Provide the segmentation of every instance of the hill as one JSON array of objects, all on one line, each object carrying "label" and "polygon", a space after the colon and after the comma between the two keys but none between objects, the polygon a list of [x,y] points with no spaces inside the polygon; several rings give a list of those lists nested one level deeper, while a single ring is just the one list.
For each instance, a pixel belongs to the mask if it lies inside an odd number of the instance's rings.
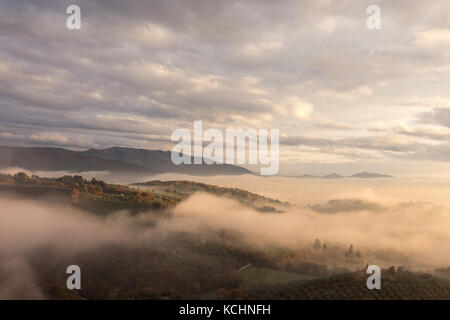
[{"label": "hill", "polygon": [[65,176],[57,178],[46,178],[33,175],[29,176],[22,172],[14,175],[4,174],[0,174],[0,195],[10,198],[20,198],[40,200],[45,202],[49,201],[53,203],[68,205],[80,208],[96,214],[108,214],[116,212],[120,210],[127,210],[134,214],[142,212],[157,212],[174,207],[183,198],[148,192],[144,192],[122,185],[112,184],[108,184],[103,181],[94,179],[90,180],[85,179],[81,176]]},{"label": "hill", "polygon": [[441,279],[430,274],[405,271],[400,268],[390,267],[392,268],[382,270],[382,277],[381,290],[369,290],[366,286],[367,275],[364,271],[353,273],[348,273],[307,281],[295,281],[287,283],[281,283],[263,286],[247,294],[249,299],[263,299],[276,300],[280,299],[309,300],[323,299],[338,300],[350,299],[351,300],[409,300],[413,299],[428,300],[446,300],[450,299],[450,281]]},{"label": "hill", "polygon": [[92,149],[85,151],[75,151],[59,148],[35,147],[0,147],[1,158],[0,159],[0,168],[17,167],[33,171],[66,171],[74,173],[94,171],[108,171],[114,173],[124,173],[136,176],[144,174],[148,175],[164,173],[180,173],[192,175],[210,176],[217,175],[231,175],[252,174],[252,172],[244,168],[238,166],[225,164],[215,164],[209,165],[205,164],[191,165],[176,165],[171,162],[171,152],[167,151],[124,148],[115,147],[102,150],[96,149]]},{"label": "hill", "polygon": [[266,212],[283,213],[285,209],[289,207],[289,203],[269,198],[237,188],[231,188],[221,187],[214,185],[189,181],[164,181],[157,180],[153,181],[149,181],[144,183],[136,183],[132,186],[142,187],[146,187],[150,189],[154,192],[157,191],[161,193],[174,194],[186,197],[198,191],[209,193],[216,196],[232,198],[247,206],[251,207],[261,212]]},{"label": "hill", "polygon": [[0,152],[2,156],[0,158],[0,168],[13,167],[19,167],[27,170],[58,171],[80,172],[87,171],[104,171],[119,172],[142,173],[155,173],[155,171],[145,167],[112,159],[108,160],[92,157],[86,157],[83,153],[59,148],[47,148],[35,147],[31,148],[17,147],[0,147]]},{"label": "hill", "polygon": [[[91,149],[81,153],[84,155],[100,159],[113,160],[132,164],[150,169],[162,173],[178,173],[203,176],[218,175],[231,175],[252,174],[252,172],[244,168],[238,166],[226,164],[214,164],[210,165],[204,164],[196,164],[188,165],[184,164],[178,165],[173,164],[170,151],[151,150],[128,148],[112,147],[112,148],[100,150],[98,149]],[[193,163],[195,158],[191,157],[191,163]]]},{"label": "hill", "polygon": [[88,180],[80,176],[65,176],[57,178],[45,178],[34,175],[30,176],[21,172],[14,175],[6,174],[0,174],[0,194],[7,193],[33,199],[51,199],[55,202],[67,203],[94,213],[112,213],[119,210],[129,210],[133,213],[145,212],[150,210],[169,209],[184,200],[197,191],[207,192],[220,197],[227,197],[237,201],[260,212],[282,213],[290,204],[239,189],[222,187],[188,181],[154,181],[128,186],[116,184],[109,184],[95,178]]}]

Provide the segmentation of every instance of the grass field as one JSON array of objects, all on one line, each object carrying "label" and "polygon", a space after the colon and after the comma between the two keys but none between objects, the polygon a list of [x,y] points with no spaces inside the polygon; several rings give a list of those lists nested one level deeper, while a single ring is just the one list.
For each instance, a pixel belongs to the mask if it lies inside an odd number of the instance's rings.
[{"label": "grass field", "polygon": [[293,273],[280,270],[261,267],[254,266],[250,266],[242,271],[243,280],[242,289],[246,290],[250,290],[260,285],[268,285],[280,283],[284,283],[292,281],[297,281],[301,280],[305,281],[310,280],[318,278],[317,277],[310,275]]}]

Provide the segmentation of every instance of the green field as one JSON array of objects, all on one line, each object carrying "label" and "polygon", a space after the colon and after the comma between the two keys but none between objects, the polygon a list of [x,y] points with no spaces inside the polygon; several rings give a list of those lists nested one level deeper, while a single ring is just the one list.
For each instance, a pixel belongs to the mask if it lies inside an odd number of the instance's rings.
[{"label": "green field", "polygon": [[304,281],[316,279],[317,277],[310,275],[294,273],[280,270],[261,267],[254,266],[250,266],[241,272],[243,279],[242,285],[242,289],[246,290],[250,290],[260,285],[269,285],[289,282],[292,281]]}]

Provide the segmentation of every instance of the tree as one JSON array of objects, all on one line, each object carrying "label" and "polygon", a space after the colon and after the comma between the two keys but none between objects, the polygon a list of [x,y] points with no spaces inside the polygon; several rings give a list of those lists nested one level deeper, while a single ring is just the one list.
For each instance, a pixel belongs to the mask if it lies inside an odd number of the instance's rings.
[{"label": "tree", "polygon": [[319,250],[321,247],[321,243],[319,239],[315,239],[315,241],[313,245],[313,247],[315,250]]},{"label": "tree", "polygon": [[395,275],[396,271],[396,270],[395,266],[392,266],[387,269],[387,273],[391,275]]},{"label": "tree", "polygon": [[354,251],[352,243],[349,248],[345,253],[345,257],[348,258],[353,258],[354,254]]},{"label": "tree", "polygon": [[140,299],[145,299],[156,300],[160,299],[161,294],[160,293],[159,291],[153,288],[149,287],[145,287],[139,290],[139,295],[138,295]]},{"label": "tree", "polygon": [[84,184],[84,178],[82,176],[76,175],[73,178],[74,182],[80,184],[80,185]]},{"label": "tree", "polygon": [[103,191],[102,187],[101,187],[97,185],[93,185],[92,184],[88,185],[88,187],[89,193],[96,194],[102,194],[103,192]]},{"label": "tree", "polygon": [[66,175],[60,178],[57,179],[64,185],[69,186],[73,184],[74,182],[74,178],[72,176]]},{"label": "tree", "polygon": [[236,289],[232,289],[231,292],[232,298],[237,300],[241,300],[245,298],[244,292],[239,288],[234,288]]},{"label": "tree", "polygon": [[349,255],[353,256],[354,252],[353,245],[351,244],[348,250]]},{"label": "tree", "polygon": [[90,182],[90,184],[98,186],[102,188],[102,189],[106,187],[106,183],[104,181],[100,180],[96,180],[94,176]]},{"label": "tree", "polygon": [[73,202],[77,203],[79,198],[79,195],[82,193],[77,189],[73,189],[71,195]]},{"label": "tree", "polygon": [[216,294],[219,300],[220,299],[229,299],[231,294],[230,293],[229,291],[223,288],[218,288],[216,292]]},{"label": "tree", "polygon": [[15,175],[15,179],[17,183],[25,183],[27,182],[29,178],[27,174],[23,172],[20,172]]}]

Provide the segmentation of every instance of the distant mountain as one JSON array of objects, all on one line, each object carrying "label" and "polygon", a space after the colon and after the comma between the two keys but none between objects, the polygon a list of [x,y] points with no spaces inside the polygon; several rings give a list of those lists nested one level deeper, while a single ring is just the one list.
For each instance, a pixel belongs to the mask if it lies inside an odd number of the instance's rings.
[{"label": "distant mountain", "polygon": [[[306,178],[304,179],[312,178],[310,179],[316,178],[320,178],[317,176],[312,175],[304,174],[306,175],[296,176],[296,178]],[[289,177],[291,176],[286,176]]]},{"label": "distant mountain", "polygon": [[[84,155],[101,159],[114,160],[120,161],[148,168],[161,173],[180,173],[194,175],[203,175],[207,176],[214,175],[232,175],[253,174],[252,172],[244,168],[238,166],[226,164],[215,164],[211,165],[203,164],[186,164],[176,165],[172,163],[170,151],[136,149],[130,148],[112,147],[112,148],[100,150],[98,149],[93,149],[83,152]],[[194,158],[191,156],[191,163],[194,163]]]},{"label": "distant mountain", "polygon": [[331,179],[352,178],[360,178],[364,179],[383,178],[394,178],[393,176],[380,174],[377,173],[362,172],[349,176],[342,176],[338,174],[334,173],[323,176],[307,175],[295,176],[293,176],[297,178],[308,179],[306,178],[313,179]]},{"label": "distant mountain", "polygon": [[378,178],[393,178],[393,176],[380,174],[376,173],[362,172],[355,174],[350,177],[355,178],[363,178],[367,179]]},{"label": "distant mountain", "polygon": [[339,179],[344,177],[335,173],[333,173],[328,175],[322,177],[322,178],[327,179]]},{"label": "distant mountain", "polygon": [[11,167],[18,167],[29,170],[58,171],[80,172],[87,171],[107,171],[116,172],[147,173],[155,172],[139,165],[113,160],[108,160],[92,157],[88,157],[82,153],[64,149],[56,148],[47,148],[35,147],[31,148],[19,147],[0,147],[0,168]]},{"label": "distant mountain", "polygon": [[144,174],[175,173],[179,173],[208,176],[215,175],[231,175],[252,174],[252,172],[244,168],[238,166],[225,164],[214,164],[210,165],[204,164],[180,165],[178,166],[172,163],[171,156],[171,152],[167,151],[124,148],[115,147],[102,150],[96,149],[92,149],[85,151],[73,151],[60,148],[32,147],[0,147],[0,168],[13,167],[19,167],[29,170],[81,172],[98,171],[107,171],[115,173]]}]

